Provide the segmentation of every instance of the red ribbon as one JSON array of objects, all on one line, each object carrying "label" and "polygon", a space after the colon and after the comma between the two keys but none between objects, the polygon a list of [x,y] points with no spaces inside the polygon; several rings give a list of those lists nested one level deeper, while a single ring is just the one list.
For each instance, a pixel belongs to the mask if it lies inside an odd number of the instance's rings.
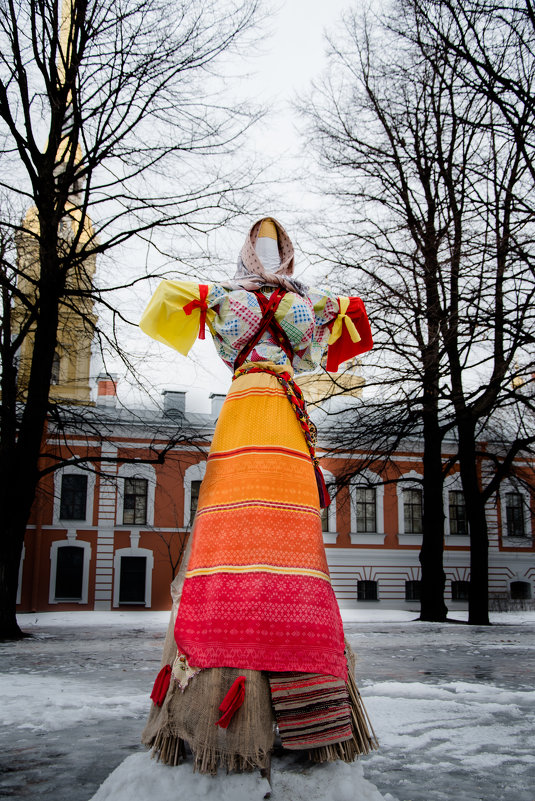
[{"label": "red ribbon", "polygon": [[190,302],[183,307],[185,314],[189,316],[195,308],[200,308],[200,329],[198,338],[204,340],[205,338],[205,326],[208,307],[206,300],[208,293],[208,285],[199,284],[200,298],[199,300],[195,299]]},{"label": "red ribbon", "polygon": [[222,728],[227,728],[235,712],[240,708],[243,703],[245,694],[244,686],[245,680],[245,676],[239,676],[234,682],[219,707],[219,711],[223,713],[216,724]]},{"label": "red ribbon", "polygon": [[161,707],[166,696],[169,687],[171,674],[171,666],[168,664],[161,669],[156,678],[150,698],[152,699],[155,705]]}]

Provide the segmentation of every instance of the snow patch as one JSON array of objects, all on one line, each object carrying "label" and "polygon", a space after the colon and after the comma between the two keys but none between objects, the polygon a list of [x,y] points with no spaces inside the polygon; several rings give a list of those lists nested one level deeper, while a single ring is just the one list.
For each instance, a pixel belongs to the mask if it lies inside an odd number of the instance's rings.
[{"label": "snow patch", "polygon": [[[25,631],[43,627],[83,626],[114,626],[144,628],[167,627],[170,611],[86,611],[45,612],[18,614],[18,622]],[[342,620],[347,623],[402,623],[416,621],[418,617],[418,612],[398,609],[359,607],[357,608],[341,608]],[[535,624],[535,611],[490,613],[491,623],[517,625],[522,623]],[[468,612],[461,610],[450,610],[450,618],[467,622]],[[450,627],[451,623],[436,623],[434,624],[422,624],[442,627]]]},{"label": "snow patch", "polygon": [[462,754],[463,768],[484,771],[502,764],[531,760],[533,727],[535,723],[535,691],[513,691],[486,684],[474,684],[466,682],[449,682],[437,686],[415,682],[404,683],[389,681],[367,686],[364,700],[384,753],[391,749],[426,754],[427,760],[450,761],[453,766]]},{"label": "snow patch", "polygon": [[21,674],[0,674],[0,697],[2,701],[2,722],[4,726],[37,731],[50,731],[59,730],[83,723],[107,719],[135,718],[149,707],[148,692],[142,693],[118,694],[101,685],[95,685],[77,678],[60,677],[43,674]]},{"label": "snow patch", "polygon": [[214,777],[193,773],[191,764],[186,763],[176,767],[165,766],[150,759],[149,754],[135,754],[128,757],[102,784],[90,801],[167,801],[178,795],[188,801],[262,801],[269,792],[270,801],[397,801],[391,794],[382,795],[374,785],[364,778],[361,764],[329,763],[305,768],[296,764],[291,758],[275,759],[272,766],[271,789],[259,773],[243,774],[220,774]]}]

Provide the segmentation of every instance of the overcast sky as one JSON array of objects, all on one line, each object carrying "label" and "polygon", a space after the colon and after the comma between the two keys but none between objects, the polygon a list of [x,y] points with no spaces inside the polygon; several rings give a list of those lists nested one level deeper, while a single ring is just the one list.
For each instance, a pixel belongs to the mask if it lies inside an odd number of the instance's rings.
[{"label": "overcast sky", "polygon": [[[248,76],[240,81],[240,95],[249,96],[268,108],[270,113],[251,133],[250,148],[271,160],[286,173],[298,171],[303,157],[298,133],[296,129],[296,115],[291,105],[298,95],[308,92],[313,79],[318,77],[326,66],[324,32],[335,29],[339,25],[342,12],[353,4],[344,0],[275,0],[273,13],[266,19],[261,30],[260,39],[254,54],[244,53],[244,62]],[[150,355],[142,370],[159,391],[165,389],[188,390],[187,405],[193,411],[209,411],[209,391],[225,393],[230,385],[230,370],[217,358],[211,336],[204,342],[197,342],[191,352],[191,358],[186,358],[154,342],[149,343]],[[290,206],[299,204],[302,209],[313,202],[308,186],[303,182],[283,189]],[[246,231],[219,232],[217,236],[218,246],[232,254],[233,264]],[[266,214],[277,214],[277,208],[264,210]],[[130,394],[125,398],[124,387],[121,393],[126,402],[130,402]],[[141,337],[140,350],[148,346]]]},{"label": "overcast sky", "polygon": [[251,62],[253,72],[250,78],[250,93],[262,99],[270,100],[272,109],[281,102],[283,109],[277,125],[273,121],[273,128],[278,128],[279,136],[272,140],[271,152],[276,156],[278,150],[283,148],[285,134],[289,139],[293,136],[294,116],[288,108],[294,97],[309,90],[311,81],[318,76],[326,65],[324,31],[335,29],[343,11],[352,5],[348,0],[281,0],[278,9],[265,25],[267,35],[262,47],[262,53]]}]

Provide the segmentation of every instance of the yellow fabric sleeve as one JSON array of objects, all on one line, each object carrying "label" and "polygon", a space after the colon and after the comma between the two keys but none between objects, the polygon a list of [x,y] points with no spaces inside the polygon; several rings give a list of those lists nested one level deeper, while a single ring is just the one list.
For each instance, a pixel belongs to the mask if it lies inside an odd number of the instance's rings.
[{"label": "yellow fabric sleeve", "polygon": [[[183,309],[192,301],[200,301],[200,290],[198,282],[163,280],[159,285],[147,306],[139,323],[140,327],[146,334],[176,350],[183,355],[187,355],[199,333],[201,314],[201,308],[198,306],[192,309],[189,315]],[[215,311],[207,308],[206,317],[207,322],[210,327],[216,315]]]}]

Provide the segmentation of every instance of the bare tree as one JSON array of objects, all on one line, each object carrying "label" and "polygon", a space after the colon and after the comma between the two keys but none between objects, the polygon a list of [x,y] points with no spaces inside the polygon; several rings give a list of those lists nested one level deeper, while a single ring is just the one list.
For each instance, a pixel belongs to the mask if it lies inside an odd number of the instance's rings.
[{"label": "bare tree", "polygon": [[[335,67],[306,110],[312,122],[312,141],[329,171],[339,224],[330,221],[329,256],[333,269],[341,270],[346,282],[356,268],[361,279],[357,289],[367,301],[376,334],[376,356],[368,368],[376,371],[367,394],[372,396],[358,416],[357,435],[376,444],[376,459],[383,458],[414,430],[415,421],[420,421],[424,443],[422,582],[422,619],[443,620],[447,611],[444,603],[442,479],[459,457],[472,537],[470,622],[487,623],[487,535],[484,505],[505,474],[505,466],[483,490],[478,472],[478,442],[494,410],[507,402],[520,402],[519,383],[514,381],[516,370],[528,376],[527,346],[533,335],[532,301],[533,273],[521,271],[519,258],[530,259],[531,237],[525,202],[525,171],[518,159],[518,148],[499,134],[488,95],[463,80],[460,60],[445,51],[440,39],[427,38],[425,53],[409,35],[418,28],[416,11],[406,2],[403,11],[373,26],[353,15],[346,18],[346,37],[341,45],[330,43]],[[443,435],[455,428],[460,447],[450,460],[441,457]],[[514,439],[506,469],[511,469],[513,456],[530,442],[522,435]],[[471,436],[466,435],[466,413],[459,402],[460,392],[470,409]],[[377,426],[394,411],[398,428]],[[503,224],[515,235],[503,238]]]},{"label": "bare tree", "polygon": [[535,7],[532,0],[443,0],[408,0],[406,6],[414,16],[417,25],[405,33],[425,55],[431,55],[438,40],[445,60],[456,63],[456,69],[464,85],[484,94],[495,109],[494,125],[507,138],[516,141],[520,156],[533,182],[535,182],[535,141],[531,121],[535,112]]},{"label": "bare tree", "polygon": [[[477,285],[470,291],[465,275],[467,257],[460,246],[454,250],[446,276],[450,285],[450,303],[440,323],[446,351],[459,444],[459,461],[470,526],[471,546],[471,566],[469,622],[488,623],[488,542],[485,506],[505,476],[510,475],[516,456],[532,451],[535,435],[528,421],[532,419],[535,319],[532,311],[535,286],[532,219],[535,206],[534,158],[535,148],[535,59],[535,18],[530,0],[501,4],[489,2],[426,4],[411,0],[406,5],[414,23],[410,37],[430,69],[440,75],[444,63],[454,68],[458,92],[483,96],[488,110],[482,121],[465,114],[462,125],[485,132],[480,147],[485,155],[467,165],[470,181],[467,188],[468,204],[473,211],[479,235],[475,243]],[[502,438],[501,447],[493,453],[493,472],[484,480],[477,470],[478,436],[483,428],[490,433],[498,427],[507,432],[508,443]],[[458,242],[462,243],[462,222],[455,182],[442,158],[439,163],[457,220]],[[511,419],[518,419],[518,426],[503,426],[504,410]],[[470,331],[464,331],[466,316],[470,321]],[[437,41],[441,59],[436,60]]]},{"label": "bare tree", "polygon": [[25,530],[42,469],[39,460],[47,417],[52,407],[50,391],[57,346],[62,330],[85,341],[97,332],[100,348],[116,348],[115,326],[96,328],[99,307],[117,315],[113,300],[118,287],[136,286],[143,276],[117,267],[107,274],[96,270],[96,258],[135,238],[150,239],[152,230],[176,226],[185,231],[207,231],[237,213],[240,188],[251,182],[250,168],[238,172],[231,157],[239,136],[254,118],[241,103],[224,104],[217,72],[239,41],[245,47],[257,10],[256,0],[170,2],[165,0],[45,0],[1,0],[0,5],[0,166],[2,250],[1,254],[2,315],[0,345],[2,357],[2,403],[0,459],[0,503],[3,510],[0,541],[0,636],[20,636],[15,616],[17,572]]}]

